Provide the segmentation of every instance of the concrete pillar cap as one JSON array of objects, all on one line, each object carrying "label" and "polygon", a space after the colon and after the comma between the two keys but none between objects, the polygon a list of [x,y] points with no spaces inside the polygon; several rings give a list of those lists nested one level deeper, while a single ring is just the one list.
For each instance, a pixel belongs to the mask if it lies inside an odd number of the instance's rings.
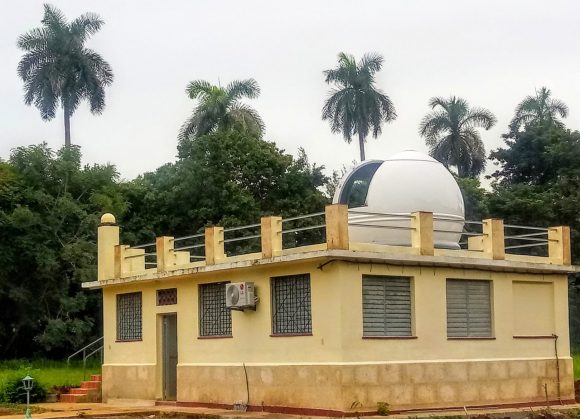
[{"label": "concrete pillar cap", "polygon": [[112,224],[116,223],[116,220],[113,214],[109,213],[106,213],[102,215],[101,219],[101,223],[104,224]]}]

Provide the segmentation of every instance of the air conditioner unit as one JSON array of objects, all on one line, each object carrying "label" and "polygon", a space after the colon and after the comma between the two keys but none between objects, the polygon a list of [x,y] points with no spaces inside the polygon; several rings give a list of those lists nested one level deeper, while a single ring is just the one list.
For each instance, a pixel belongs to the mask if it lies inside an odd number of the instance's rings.
[{"label": "air conditioner unit", "polygon": [[226,307],[229,308],[234,309],[255,308],[256,303],[255,299],[254,286],[254,282],[241,282],[239,283],[230,283],[226,284]]}]

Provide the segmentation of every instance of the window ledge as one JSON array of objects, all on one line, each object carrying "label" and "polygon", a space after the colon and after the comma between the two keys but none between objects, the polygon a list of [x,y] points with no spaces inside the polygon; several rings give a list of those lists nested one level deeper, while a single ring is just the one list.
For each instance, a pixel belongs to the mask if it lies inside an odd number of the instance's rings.
[{"label": "window ledge", "polygon": [[362,336],[362,339],[367,339],[374,340],[372,339],[387,340],[411,340],[419,338],[416,336]]},{"label": "window ledge", "polygon": [[489,340],[496,340],[496,338],[494,337],[447,337],[447,340]]},{"label": "window ledge", "polygon": [[216,335],[212,336],[199,336],[196,338],[202,340],[211,339],[222,339],[233,338],[233,335]]},{"label": "window ledge", "polygon": [[290,337],[309,336],[313,336],[313,334],[311,333],[287,333],[283,334],[282,333],[278,334],[270,334],[270,337]]},{"label": "window ledge", "polygon": [[142,339],[124,339],[120,340],[119,339],[115,340],[115,343],[124,343],[137,342],[141,342],[144,340]]},{"label": "window ledge", "polygon": [[513,338],[516,339],[553,339],[556,337],[553,335],[514,335]]}]

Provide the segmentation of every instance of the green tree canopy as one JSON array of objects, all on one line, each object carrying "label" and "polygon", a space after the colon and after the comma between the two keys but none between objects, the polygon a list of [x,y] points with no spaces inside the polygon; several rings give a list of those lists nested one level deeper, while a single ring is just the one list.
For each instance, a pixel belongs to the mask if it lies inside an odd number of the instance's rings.
[{"label": "green tree canopy", "polygon": [[124,197],[119,193],[115,168],[109,165],[80,166],[80,150],[76,146],[66,147],[55,153],[43,144],[37,146],[21,147],[14,150],[8,162],[0,164],[0,297],[0,357],[29,356],[42,349],[46,354],[70,351],[97,334],[95,317],[100,299],[98,295],[81,292],[80,282],[94,280],[96,273],[96,229],[101,213],[109,211],[122,214],[126,206]]},{"label": "green tree canopy", "polygon": [[208,82],[203,80],[197,80],[190,82],[185,91],[191,99],[197,99],[198,103],[191,116],[181,127],[178,137],[179,141],[185,141],[189,136],[198,137],[220,130],[229,130],[233,129],[244,130],[261,139],[265,128],[264,124],[257,111],[239,100],[243,98],[255,99],[260,95],[260,88],[254,79],[232,81],[225,87],[212,85]]},{"label": "green tree canopy", "polygon": [[164,165],[156,171],[139,177],[126,186],[130,207],[121,220],[128,241],[132,243],[151,240],[155,235],[184,235],[200,231],[207,225],[237,226],[256,223],[262,215],[275,215],[292,216],[321,211],[328,200],[319,189],[327,180],[322,171],[323,167],[309,163],[304,151],[300,152],[298,158],[294,158],[276,147],[274,143],[264,141],[244,131],[231,130],[219,131],[197,138],[189,138],[179,145],[179,158],[176,163]]},{"label": "green tree canopy", "polygon": [[85,13],[69,23],[61,11],[50,5],[44,4],[43,27],[33,29],[18,38],[17,46],[25,52],[18,65],[18,75],[24,81],[25,101],[27,105],[35,104],[44,120],[52,120],[60,103],[64,112],[65,136],[65,146],[71,146],[70,118],[84,98],[89,101],[91,113],[100,114],[105,108],[105,87],[113,82],[113,73],[111,67],[97,52],[85,47],[85,42],[101,28],[104,23],[99,16],[93,13]]},{"label": "green tree canopy", "polygon": [[477,177],[485,170],[486,160],[486,152],[480,133],[477,128],[483,128],[488,131],[496,122],[495,116],[487,109],[470,107],[465,99],[452,96],[448,99],[436,96],[429,101],[429,105],[433,111],[425,116],[420,124],[419,131],[420,135],[424,137],[426,142],[430,149],[429,154],[447,167],[453,166],[457,168],[457,174],[461,177]]},{"label": "green tree canopy", "polygon": [[334,69],[324,71],[326,83],[336,86],[331,90],[322,110],[322,119],[330,121],[332,133],[341,133],[347,143],[351,142],[353,135],[358,135],[361,162],[365,160],[365,151],[364,144],[370,132],[376,139],[381,132],[383,123],[396,119],[397,115],[391,99],[375,86],[375,75],[382,67],[384,60],[381,55],[372,53],[365,54],[357,64],[355,57],[342,52],[338,56],[338,66]]},{"label": "green tree canopy", "polygon": [[558,118],[566,118],[568,114],[568,108],[566,104],[560,100],[551,97],[551,91],[544,86],[533,96],[527,96],[523,101],[518,104],[515,111],[515,115],[510,124],[510,128],[512,132],[516,132],[527,125],[534,124],[540,126],[555,124],[563,127],[563,123]]}]

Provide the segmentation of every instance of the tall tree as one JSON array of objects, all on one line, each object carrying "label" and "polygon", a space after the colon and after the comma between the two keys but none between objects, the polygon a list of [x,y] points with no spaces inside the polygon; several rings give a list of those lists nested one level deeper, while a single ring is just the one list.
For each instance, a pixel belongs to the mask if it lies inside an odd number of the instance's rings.
[{"label": "tall tree", "polygon": [[26,52],[20,60],[17,71],[20,77],[24,82],[25,102],[28,106],[33,103],[39,110],[44,121],[54,119],[59,102],[64,111],[65,145],[71,146],[70,119],[81,101],[85,99],[89,101],[90,109],[93,114],[101,114],[105,106],[105,87],[113,82],[113,73],[109,64],[96,52],[85,47],[85,42],[101,28],[104,23],[99,16],[93,13],[85,13],[69,23],[61,11],[53,6],[45,4],[42,27],[33,29],[18,38],[17,46]]},{"label": "tall tree", "polygon": [[15,149],[6,163],[0,163],[0,276],[0,358],[32,356],[35,352],[43,351],[44,355],[60,356],[77,348],[100,335],[97,329],[100,296],[81,292],[81,282],[94,280],[96,273],[96,227],[103,212],[123,213],[128,204],[118,188],[118,174],[112,165],[82,166],[79,146],[64,147],[56,153],[43,144]]},{"label": "tall tree", "polygon": [[324,71],[326,83],[335,85],[324,105],[322,112],[322,119],[330,121],[332,133],[342,133],[346,142],[350,144],[353,135],[358,135],[361,162],[365,160],[365,149],[364,144],[370,131],[375,139],[382,132],[382,124],[396,119],[396,112],[391,99],[375,86],[375,75],[382,67],[384,60],[381,55],[372,53],[365,54],[357,64],[355,57],[342,52],[338,56],[338,67]]},{"label": "tall tree", "polygon": [[257,111],[239,100],[243,98],[255,99],[260,95],[260,88],[254,79],[232,81],[225,87],[212,85],[208,82],[203,80],[197,80],[190,82],[185,91],[191,99],[198,99],[199,101],[190,118],[182,125],[178,137],[179,141],[183,141],[191,135],[196,138],[213,132],[219,129],[229,130],[235,127],[247,131],[261,139],[264,131],[264,124]]},{"label": "tall tree", "polygon": [[427,114],[420,123],[419,134],[425,138],[426,143],[430,148],[429,154],[447,167],[456,166],[458,177],[477,177],[485,170],[486,158],[486,152],[480,133],[477,128],[481,127],[488,131],[496,122],[496,118],[489,110],[482,108],[471,108],[465,99],[452,96],[448,99],[437,97],[431,98],[429,105],[433,111]]},{"label": "tall tree", "polygon": [[510,124],[510,128],[512,132],[518,132],[522,126],[533,124],[540,125],[551,124],[556,124],[563,127],[562,122],[557,118],[566,118],[568,114],[568,108],[566,104],[560,100],[551,97],[551,91],[544,86],[532,96],[527,96],[523,101],[518,104],[515,111],[515,115]]}]

